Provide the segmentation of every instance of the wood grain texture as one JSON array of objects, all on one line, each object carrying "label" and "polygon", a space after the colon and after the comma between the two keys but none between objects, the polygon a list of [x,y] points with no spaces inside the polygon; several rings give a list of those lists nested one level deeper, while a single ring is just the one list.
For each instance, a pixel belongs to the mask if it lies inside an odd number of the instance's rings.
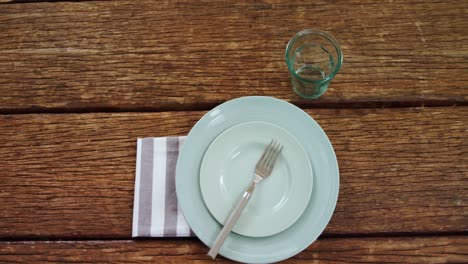
[{"label": "wood grain texture", "polygon": [[[35,263],[39,262],[58,263],[214,263],[205,253],[209,250],[202,243],[196,240],[169,240],[133,241],[93,241],[89,242],[73,241],[47,242],[0,242],[0,262],[7,262]],[[430,237],[424,238],[418,237],[404,238],[370,238],[320,239],[304,251],[283,263],[468,263],[468,237]],[[216,262],[221,263],[230,263],[232,262],[220,256]]]},{"label": "wood grain texture", "polygon": [[[74,239],[115,238],[123,239],[130,238],[133,200],[136,138],[150,136],[185,135],[204,112],[162,112],[158,113],[119,113],[6,115],[0,116],[0,206],[0,239],[70,238]],[[335,148],[340,166],[340,196],[333,218],[325,231],[326,235],[362,234],[468,232],[468,132],[467,127],[468,107],[442,108],[307,110],[324,128]]]},{"label": "wood grain texture", "polygon": [[[319,1],[307,2],[275,0],[250,2],[246,1],[186,1],[131,1],[35,3],[1,5],[0,14],[0,112],[61,110],[82,111],[89,109],[111,110],[204,109],[232,98],[248,95],[270,95],[307,106],[377,105],[413,103],[417,105],[445,104],[468,104],[468,36],[467,1]],[[313,101],[302,100],[292,92],[284,59],[284,50],[288,41],[295,33],[304,28],[322,29],[331,32],[341,43],[345,58],[343,67],[322,99]]]}]

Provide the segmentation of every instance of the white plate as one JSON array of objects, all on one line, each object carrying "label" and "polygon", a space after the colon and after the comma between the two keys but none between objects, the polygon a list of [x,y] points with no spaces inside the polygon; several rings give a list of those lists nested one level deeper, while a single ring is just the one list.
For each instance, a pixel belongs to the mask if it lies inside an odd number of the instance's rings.
[{"label": "white plate", "polygon": [[205,154],[200,171],[200,186],[203,198],[209,210],[219,223],[224,223],[242,195],[245,189],[253,179],[254,168],[263,151],[273,138],[283,145],[283,149],[271,175],[257,186],[250,200],[233,229],[238,234],[254,237],[265,237],[281,232],[294,223],[304,211],[310,198],[313,177],[310,162],[306,152],[298,141],[288,132],[279,126],[264,122],[248,122],[231,127],[219,135],[210,146]]},{"label": "white plate", "polygon": [[221,228],[219,224],[211,214],[205,205],[200,190],[199,174],[201,164],[204,154],[213,140],[225,130],[235,125],[246,122],[259,121],[268,122],[288,129],[302,145],[308,154],[312,166],[314,178],[311,198],[305,211],[295,223],[282,232],[268,237],[256,238],[244,236],[233,233],[229,235],[220,251],[221,255],[233,260],[250,263],[269,263],[284,260],[300,252],[309,246],[323,231],[331,218],[337,202],[339,187],[339,174],[337,160],[332,146],[325,133],[315,121],[304,111],[289,103],[275,98],[254,96],[235,99],[221,104],[204,115],[191,130],[182,147],[177,164],[176,179],[176,190],[180,208],[190,226],[199,239],[208,246],[212,245]]}]

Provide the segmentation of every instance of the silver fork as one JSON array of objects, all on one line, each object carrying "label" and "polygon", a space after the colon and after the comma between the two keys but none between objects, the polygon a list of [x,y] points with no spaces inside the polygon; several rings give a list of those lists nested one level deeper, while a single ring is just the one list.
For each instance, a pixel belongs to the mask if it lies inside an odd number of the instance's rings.
[{"label": "silver fork", "polygon": [[247,188],[244,193],[241,200],[238,203],[235,208],[231,213],[224,226],[218,235],[213,245],[207,254],[214,259],[215,259],[219,251],[228,235],[237,221],[246,205],[250,199],[255,188],[258,183],[259,183],[270,175],[282,149],[282,145],[273,139],[270,143],[265,149],[262,155],[256,165],[253,180]]}]

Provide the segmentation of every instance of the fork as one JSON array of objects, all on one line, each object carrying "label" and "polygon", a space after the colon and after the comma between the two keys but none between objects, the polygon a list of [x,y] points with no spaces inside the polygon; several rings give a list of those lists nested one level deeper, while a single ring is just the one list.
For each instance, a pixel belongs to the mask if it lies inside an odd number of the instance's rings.
[{"label": "fork", "polygon": [[237,204],[235,208],[231,213],[224,226],[218,235],[213,245],[209,251],[208,254],[211,258],[215,259],[225,240],[231,231],[251,197],[256,185],[269,176],[270,176],[276,162],[283,147],[280,143],[273,139],[265,149],[262,155],[256,165],[253,180],[247,188],[244,193],[241,199]]}]

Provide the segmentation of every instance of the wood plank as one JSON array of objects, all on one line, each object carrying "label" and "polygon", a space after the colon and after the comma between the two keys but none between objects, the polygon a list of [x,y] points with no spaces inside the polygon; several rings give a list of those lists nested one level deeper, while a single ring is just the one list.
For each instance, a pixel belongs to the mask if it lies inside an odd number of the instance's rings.
[{"label": "wood plank", "polygon": [[[207,108],[232,98],[248,95],[268,95],[309,106],[384,105],[388,104],[433,105],[467,104],[468,98],[467,82],[468,44],[466,10],[468,1],[337,1],[321,1],[305,2],[278,0],[253,3],[245,0],[228,3],[186,1],[163,1],[157,4],[152,1],[134,1],[34,3],[2,5],[0,14],[0,112],[52,111],[51,109],[78,111],[85,109],[142,109],[163,110]],[[322,99],[313,101],[302,100],[292,92],[284,59],[284,49],[289,39],[302,28],[314,28],[329,31],[341,42],[345,58],[343,67]]]},{"label": "wood plank", "polygon": [[[158,113],[120,113],[0,115],[0,209],[0,239],[71,238],[130,238],[133,198],[136,138],[150,136],[185,135],[204,112],[162,112]],[[307,110],[326,131],[335,148],[340,166],[340,195],[336,211],[325,233],[329,235],[351,234],[464,232],[468,230],[468,140],[467,120],[468,107],[452,107],[448,108],[420,108]]]},{"label": "wood plank", "polygon": [[[54,263],[188,263],[213,263],[206,255],[208,249],[200,242],[194,239],[190,240],[158,239],[160,240],[133,241],[129,240],[119,241],[86,241],[0,242],[0,262],[29,263],[43,262]],[[356,238],[320,239],[304,251],[284,263],[336,263],[468,263],[468,238],[464,236],[455,237],[413,237],[391,238]],[[233,263],[222,257],[218,257],[217,262],[226,263]]]}]

